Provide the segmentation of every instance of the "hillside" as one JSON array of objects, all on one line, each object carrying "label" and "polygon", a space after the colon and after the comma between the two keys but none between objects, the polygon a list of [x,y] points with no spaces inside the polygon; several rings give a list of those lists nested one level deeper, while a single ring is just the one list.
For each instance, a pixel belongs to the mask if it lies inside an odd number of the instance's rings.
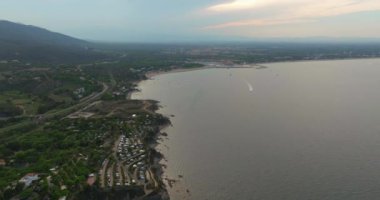
[{"label": "hillside", "polygon": [[92,44],[91,43],[58,33],[52,32],[45,29],[33,26],[20,24],[7,21],[0,21],[0,60],[12,60],[16,59],[21,61],[45,63],[68,63],[83,62],[91,60],[104,58],[106,56],[88,47]]}]

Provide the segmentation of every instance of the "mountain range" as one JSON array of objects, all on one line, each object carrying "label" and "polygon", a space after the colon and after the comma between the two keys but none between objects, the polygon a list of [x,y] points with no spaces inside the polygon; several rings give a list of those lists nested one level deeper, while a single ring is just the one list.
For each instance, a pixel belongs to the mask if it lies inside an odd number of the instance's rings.
[{"label": "mountain range", "polygon": [[105,58],[107,56],[102,53],[90,48],[92,44],[89,42],[58,33],[34,26],[21,24],[3,20],[0,20],[0,60],[18,60],[28,62],[51,63],[76,63]]}]

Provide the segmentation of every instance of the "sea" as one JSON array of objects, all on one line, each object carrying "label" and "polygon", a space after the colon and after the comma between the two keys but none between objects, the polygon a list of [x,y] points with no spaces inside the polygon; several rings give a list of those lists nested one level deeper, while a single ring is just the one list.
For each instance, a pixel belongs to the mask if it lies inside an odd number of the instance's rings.
[{"label": "sea", "polygon": [[172,125],[163,130],[169,135],[160,137],[158,149],[166,157],[161,161],[165,165],[163,178],[173,180],[174,184],[166,186],[172,199],[211,200],[240,200],[364,200],[380,199],[380,59],[358,59],[356,60],[314,61],[289,62],[264,64],[260,67],[244,68],[211,68],[181,72],[160,74],[140,83],[138,87],[141,91],[133,94],[132,99],[151,99],[159,101],[161,106],[158,112],[170,118]]}]

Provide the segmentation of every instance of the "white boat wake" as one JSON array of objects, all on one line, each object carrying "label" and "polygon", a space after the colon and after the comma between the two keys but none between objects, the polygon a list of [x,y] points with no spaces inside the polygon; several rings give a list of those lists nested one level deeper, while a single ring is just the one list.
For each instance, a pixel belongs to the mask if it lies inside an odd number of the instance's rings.
[{"label": "white boat wake", "polygon": [[246,79],[245,81],[246,83],[250,92],[253,92],[253,87],[251,83],[249,83]]}]

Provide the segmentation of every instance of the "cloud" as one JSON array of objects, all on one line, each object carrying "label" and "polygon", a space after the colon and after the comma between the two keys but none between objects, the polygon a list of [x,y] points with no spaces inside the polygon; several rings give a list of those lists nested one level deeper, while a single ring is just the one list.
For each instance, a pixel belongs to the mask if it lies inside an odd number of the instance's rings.
[{"label": "cloud", "polygon": [[272,25],[289,24],[300,23],[313,22],[316,20],[308,19],[256,19],[258,20],[255,19],[251,20],[237,21],[233,22],[225,23],[214,25],[208,26],[204,28],[207,29],[216,29],[232,27],[251,26],[267,26]]},{"label": "cloud", "polygon": [[241,10],[252,8],[255,6],[256,0],[238,0],[230,2],[214,5],[208,8],[209,11],[222,12],[226,11]]},{"label": "cloud", "polygon": [[[232,1],[211,6],[205,9],[206,13],[220,16],[240,16],[241,20],[232,20],[227,22],[211,25],[204,28],[209,29],[217,29],[233,27],[256,26],[266,26],[282,24],[302,23],[306,22],[315,21],[322,18],[366,11],[371,11],[380,10],[380,4],[379,0],[297,0],[235,0]],[[244,16],[252,16],[244,19]]]}]

